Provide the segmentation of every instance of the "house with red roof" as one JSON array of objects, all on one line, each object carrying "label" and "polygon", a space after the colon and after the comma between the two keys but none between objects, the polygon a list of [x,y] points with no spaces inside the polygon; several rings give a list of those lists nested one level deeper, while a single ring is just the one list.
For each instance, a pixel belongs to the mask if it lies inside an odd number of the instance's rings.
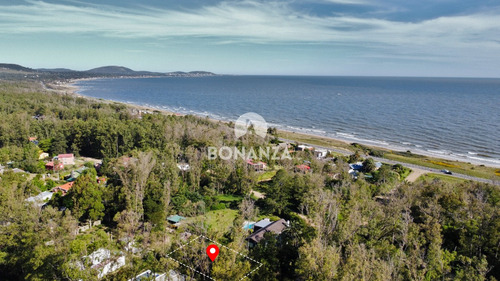
[{"label": "house with red roof", "polygon": [[51,190],[55,193],[61,191],[63,196],[65,196],[69,191],[72,187],[74,183],[75,182],[69,182],[62,185],[56,187]]},{"label": "house with red roof", "polygon": [[266,163],[261,161],[255,162],[251,159],[247,159],[249,160],[246,160],[248,166],[252,167],[255,171],[263,171],[267,169],[267,165]]},{"label": "house with red roof", "polygon": [[60,155],[56,156],[57,160],[58,160],[65,165],[74,165],[75,163],[75,159],[74,154],[58,154]]},{"label": "house with red roof", "polygon": [[51,161],[47,163],[46,164],[45,166],[46,170],[57,171],[64,169],[64,164],[60,162],[55,162]]},{"label": "house with red roof", "polygon": [[311,171],[311,170],[310,166],[303,164],[299,165],[298,164],[295,168],[296,173],[297,172],[300,172],[307,173]]}]

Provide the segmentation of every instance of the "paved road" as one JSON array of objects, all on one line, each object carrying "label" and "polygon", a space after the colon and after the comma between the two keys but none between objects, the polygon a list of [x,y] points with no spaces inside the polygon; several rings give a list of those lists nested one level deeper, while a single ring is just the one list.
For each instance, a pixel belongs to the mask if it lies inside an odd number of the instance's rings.
[{"label": "paved road", "polygon": [[[370,157],[374,160],[380,162],[393,165],[400,164],[405,167],[409,168],[425,170],[426,171],[439,174],[443,174],[441,170],[427,167],[408,163],[392,160],[384,158],[367,156],[362,157]],[[471,176],[457,173],[453,173],[452,175],[447,175],[449,176],[462,179],[475,181],[492,184],[500,186],[500,181],[495,181],[488,179],[476,177]],[[302,144],[319,148],[330,150],[334,152],[342,154],[346,156],[353,154],[351,151],[335,148],[326,147],[305,143],[299,142]],[[292,143],[296,141],[280,138],[281,141]]]}]

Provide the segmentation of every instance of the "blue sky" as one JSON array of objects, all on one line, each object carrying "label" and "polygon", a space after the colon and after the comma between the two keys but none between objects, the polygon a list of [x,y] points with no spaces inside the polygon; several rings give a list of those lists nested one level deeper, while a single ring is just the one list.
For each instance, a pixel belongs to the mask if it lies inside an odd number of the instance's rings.
[{"label": "blue sky", "polygon": [[123,0],[77,1],[73,0],[11,1],[0,0],[0,61],[16,63],[35,68],[46,67],[63,67],[82,70],[105,65],[122,65],[137,70],[166,71],[204,70],[228,74],[248,74],[416,76],[500,77],[500,1],[484,0],[319,0],[271,1],[161,0],[140,1]]}]

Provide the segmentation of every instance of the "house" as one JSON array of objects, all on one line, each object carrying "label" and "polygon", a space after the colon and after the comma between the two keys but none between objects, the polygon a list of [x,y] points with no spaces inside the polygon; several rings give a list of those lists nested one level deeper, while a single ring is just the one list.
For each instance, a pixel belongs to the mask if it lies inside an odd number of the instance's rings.
[{"label": "house", "polygon": [[[125,255],[118,256],[117,254],[113,255],[110,250],[104,248],[100,248],[91,254],[83,257],[87,261],[85,264],[89,264],[91,269],[96,269],[98,272],[98,278],[100,279],[104,277],[104,276],[117,270],[125,265]],[[81,270],[85,270],[85,268],[84,263],[79,262],[78,265]]]},{"label": "house", "polygon": [[48,162],[45,166],[46,170],[57,171],[64,169],[64,164],[60,162],[56,162],[50,161],[52,162]]},{"label": "house", "polygon": [[262,228],[256,228],[256,225],[254,225],[254,232],[248,237],[246,239],[249,243],[249,247],[253,247],[259,243],[264,237],[265,233],[271,232],[277,235],[281,234],[285,228],[289,226],[289,223],[283,219],[273,222],[269,223],[269,224]]},{"label": "house", "polygon": [[55,193],[61,191],[63,196],[65,196],[69,191],[72,187],[74,183],[75,182],[69,182],[62,185],[56,187],[51,190]]},{"label": "house", "polygon": [[186,163],[179,163],[181,164],[177,164],[177,167],[182,171],[189,171],[190,169],[190,165]]},{"label": "house", "polygon": [[127,281],[167,281],[167,277],[166,273],[158,274],[160,273],[155,273],[150,270],[148,270],[141,273],[135,277]]},{"label": "house", "polygon": [[33,143],[33,144],[37,145],[39,144],[39,140],[38,142],[37,137],[29,137],[29,142]]},{"label": "house", "polygon": [[173,215],[168,217],[167,216],[167,221],[172,224],[173,227],[176,228],[179,226],[181,221],[185,219],[186,218],[178,215]]},{"label": "house", "polygon": [[310,150],[310,151],[314,150],[314,147],[305,145],[298,145],[297,148],[298,151],[303,151]]},{"label": "house", "polygon": [[362,162],[356,162],[358,163],[349,164],[350,169],[354,170],[355,171],[361,171],[363,167],[363,166]]},{"label": "house", "polygon": [[380,162],[375,162],[375,170],[377,170],[381,168],[382,167],[382,163]]},{"label": "house", "polygon": [[305,164],[300,164],[302,165],[297,165],[295,168],[295,172],[300,172],[307,173],[311,171],[311,170],[310,166],[309,166]]},{"label": "house", "polygon": [[73,170],[70,174],[69,178],[67,180],[68,182],[75,181],[84,171],[88,169],[88,168],[84,166],[76,170]]},{"label": "house", "polygon": [[260,222],[255,223],[253,227],[254,231],[257,231],[267,226],[272,223],[269,218],[265,218],[265,219],[258,221]]},{"label": "house", "polygon": [[316,158],[320,159],[325,158],[328,152],[326,149],[317,148],[314,150],[314,154]]},{"label": "house", "polygon": [[55,158],[65,165],[73,165],[75,164],[74,160],[75,162],[74,154],[59,154],[59,155],[55,157]]},{"label": "house", "polygon": [[53,194],[53,193],[49,191],[44,191],[46,192],[41,192],[41,193],[35,196],[30,197],[25,200],[26,201],[34,203],[36,207],[41,207],[44,205],[52,198]]},{"label": "house", "polygon": [[49,154],[44,152],[42,152],[41,154],[40,152],[39,159],[40,160],[41,160],[45,159],[49,157]]},{"label": "house", "polygon": [[267,165],[266,163],[261,161],[255,162],[251,159],[247,159],[249,160],[246,160],[248,166],[252,168],[256,171],[263,171],[267,169]]}]

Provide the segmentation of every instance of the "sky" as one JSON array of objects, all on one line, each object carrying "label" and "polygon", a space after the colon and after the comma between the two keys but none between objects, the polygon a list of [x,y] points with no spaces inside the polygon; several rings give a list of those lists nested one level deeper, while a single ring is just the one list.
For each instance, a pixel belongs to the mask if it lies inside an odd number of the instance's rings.
[{"label": "sky", "polygon": [[64,0],[0,0],[0,62],[14,63],[33,68],[53,68],[60,67],[83,70],[106,65],[122,65],[133,69],[165,72],[203,70],[223,74],[284,75],[410,76],[467,77],[500,77],[500,0],[490,0],[270,0],[266,1],[250,0],[241,1],[223,0],[155,0],[143,1],[121,0],[96,0],[86,1]]}]

